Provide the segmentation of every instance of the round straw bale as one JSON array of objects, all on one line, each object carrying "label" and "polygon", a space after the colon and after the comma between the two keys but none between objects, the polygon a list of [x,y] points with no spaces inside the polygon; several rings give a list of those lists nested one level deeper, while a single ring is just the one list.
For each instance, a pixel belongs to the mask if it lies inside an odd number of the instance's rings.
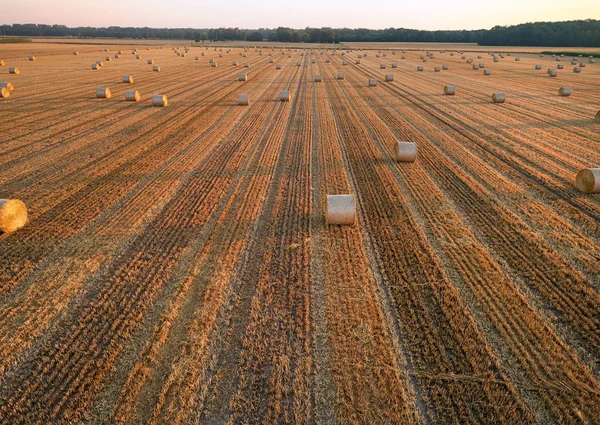
[{"label": "round straw bale", "polygon": [[547,70],[547,74],[551,74],[550,73],[555,71],[555,68],[548,68]]},{"label": "round straw bale", "polygon": [[561,61],[561,58],[560,57],[556,57],[555,60],[556,61]]},{"label": "round straw bale", "polygon": [[321,74],[316,74],[314,80],[316,82],[322,82],[322,78]]},{"label": "round straw bale", "polygon": [[330,58],[326,58],[326,63],[331,63],[331,59]]},{"label": "round straw bale", "polygon": [[473,71],[474,70],[479,70],[479,66],[475,64],[472,66]]},{"label": "round straw bale", "polygon": [[289,91],[285,90],[283,91],[281,91],[279,95],[279,101],[285,102],[289,102],[291,99],[291,95]]},{"label": "round straw bale", "polygon": [[443,64],[442,67],[443,70],[448,70],[449,68],[450,67],[446,64]]},{"label": "round straw bale", "polygon": [[401,59],[405,59],[406,58],[405,55],[401,55]]},{"label": "round straw bale", "polygon": [[301,66],[302,62],[301,64],[301,61],[297,61],[296,64],[296,66],[299,66],[297,67]]},{"label": "round straw bale", "polygon": [[380,69],[386,69],[386,64],[380,64]]},{"label": "round straw bale", "polygon": [[393,74],[386,74],[385,79],[386,82],[391,82],[395,79],[394,78]]},{"label": "round straw bale", "polygon": [[274,63],[274,59],[272,58],[270,58],[269,61],[269,63]]},{"label": "round straw bale", "polygon": [[479,62],[478,67],[481,69],[485,68],[485,64],[484,63],[480,63]]},{"label": "round straw bale", "polygon": [[104,60],[108,61],[112,61],[112,58],[109,56],[108,56],[104,58],[106,59]]},{"label": "round straw bale", "polygon": [[107,98],[105,99],[111,98],[111,93],[109,88],[97,88],[96,91],[96,97],[99,98]]},{"label": "round straw bale", "polygon": [[242,73],[238,75],[238,81],[247,81],[247,74],[243,73]]},{"label": "round straw bale", "polygon": [[422,71],[420,72],[424,71],[424,67],[422,66],[418,66],[417,69],[417,71]]},{"label": "round straw bale", "polygon": [[36,61],[36,57],[34,56],[29,56],[29,61]]},{"label": "round straw bale", "polygon": [[114,56],[114,58],[119,59],[120,57],[121,56],[117,53],[115,53]]},{"label": "round straw bale", "polygon": [[16,74],[14,75],[20,74],[20,70],[18,68],[14,67],[9,67],[9,73],[12,74]]},{"label": "round straw bale", "polygon": [[463,60],[467,59],[466,58],[466,55],[462,55],[461,58]]},{"label": "round straw bale", "polygon": [[414,162],[416,158],[417,152],[417,148],[415,143],[411,142],[397,141],[395,148],[395,160],[398,162]]},{"label": "round straw bale", "polygon": [[354,195],[350,194],[346,194],[344,195],[327,195],[326,212],[326,220],[327,224],[344,225],[354,225],[356,218],[356,209]]},{"label": "round straw bale", "polygon": [[520,61],[520,57],[515,57],[515,61]]},{"label": "round straw bale", "polygon": [[556,77],[558,76],[558,72],[555,70],[553,70],[549,72],[549,77]]},{"label": "round straw bale", "polygon": [[5,88],[9,91],[13,91],[14,89],[14,87],[12,83],[8,82],[0,82],[0,86],[1,88]]},{"label": "round straw bale", "polygon": [[91,65],[92,69],[95,70],[99,69],[100,67],[100,65],[96,63],[95,63]]},{"label": "round straw bale", "polygon": [[152,96],[152,100],[151,101],[153,106],[156,107],[164,107],[168,106],[168,100],[166,95],[156,94]]},{"label": "round straw bale", "polygon": [[493,103],[504,103],[505,101],[505,94],[502,92],[495,92],[497,93],[493,93],[492,97]]},{"label": "round straw bale", "polygon": [[535,67],[536,70],[540,70],[542,69],[542,65],[540,64],[536,64]]},{"label": "round straw bale", "polygon": [[79,55],[79,52],[78,51],[74,51],[73,54],[74,55]]},{"label": "round straw bale", "polygon": [[248,94],[239,94],[238,97],[238,105],[242,106],[246,106],[249,105],[249,98]]},{"label": "round straw bale", "polygon": [[595,59],[591,59],[590,58],[589,63],[594,64],[595,63]]},{"label": "round straw bale", "polygon": [[125,97],[126,101],[131,101],[138,102],[140,99],[140,95],[138,91],[136,90],[127,90],[125,93]]},{"label": "round straw bale", "polygon": [[573,70],[574,73],[581,73],[581,68],[579,67],[575,67]]},{"label": "round straw bale", "polygon": [[154,60],[152,59],[148,59],[147,62],[147,64],[151,64],[152,66],[154,64]]},{"label": "round straw bale", "polygon": [[498,62],[499,60],[497,56],[494,56],[493,59],[494,62]]},{"label": "round straw bale", "polygon": [[485,69],[483,74],[484,76],[488,76],[491,75],[491,70],[489,69]]},{"label": "round straw bale", "polygon": [[158,65],[154,65],[153,67],[153,71],[158,72],[160,72],[160,66]]},{"label": "round straw bale", "polygon": [[369,79],[368,84],[370,87],[378,85],[377,84],[377,80],[372,78],[373,79]]},{"label": "round straw bale", "polygon": [[26,206],[22,201],[14,199],[10,200],[6,199],[0,199],[0,230],[5,233],[13,232],[22,228],[27,224],[28,218],[28,214]]},{"label": "round straw bale", "polygon": [[249,62],[245,62],[244,65],[244,67],[249,68],[250,66]]},{"label": "round straw bale", "polygon": [[558,64],[557,67],[557,69],[564,69],[564,65],[562,64]]},{"label": "round straw bale", "polygon": [[134,82],[134,80],[133,76],[127,75],[122,77],[122,82],[124,83],[128,83],[130,84]]},{"label": "round straw bale", "polygon": [[570,96],[572,93],[572,89],[573,88],[569,87],[564,86],[566,87],[561,87],[558,92],[559,96],[563,96],[566,97]]},{"label": "round straw bale", "polygon": [[482,56],[480,55],[477,56],[478,59],[482,59]]},{"label": "round straw bale", "polygon": [[441,67],[439,66],[435,66],[434,68],[434,72],[439,72],[441,71]]},{"label": "round straw bale", "polygon": [[338,72],[338,74],[337,78],[339,79],[343,79],[345,78],[345,74],[342,72]]},{"label": "round straw bale", "polygon": [[600,123],[600,111],[598,111],[596,115],[594,120],[596,123]]},{"label": "round straw bale", "polygon": [[360,59],[356,59],[355,62],[356,65],[361,64],[361,60]]},{"label": "round straw bale", "polygon": [[6,98],[10,97],[10,91],[5,87],[0,87],[0,98]]},{"label": "round straw bale", "polygon": [[581,170],[577,173],[575,185],[578,190],[585,193],[600,193],[600,168],[588,168]]},{"label": "round straw bale", "polygon": [[580,68],[581,66],[582,68],[586,66],[587,65],[583,62],[581,62],[580,64]]},{"label": "round straw bale", "polygon": [[474,61],[473,60],[472,58],[468,58],[466,63],[470,64]]},{"label": "round straw bale", "polygon": [[447,95],[453,95],[456,93],[456,89],[455,86],[451,85],[448,85],[444,87],[444,94]]},{"label": "round straw bale", "polygon": [[137,60],[142,59],[142,56],[140,55],[136,55],[136,59],[139,59]]}]

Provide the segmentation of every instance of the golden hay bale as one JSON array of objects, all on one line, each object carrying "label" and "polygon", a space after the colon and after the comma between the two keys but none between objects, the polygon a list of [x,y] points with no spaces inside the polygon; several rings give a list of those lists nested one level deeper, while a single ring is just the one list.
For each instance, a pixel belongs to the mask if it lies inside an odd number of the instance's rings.
[{"label": "golden hay bale", "polygon": [[494,62],[499,62],[499,60],[497,56],[494,56],[493,59]]},{"label": "golden hay bale", "polygon": [[242,73],[238,75],[238,81],[247,81],[247,74],[243,73]]},{"label": "golden hay bale", "polygon": [[401,59],[405,59],[406,58],[405,55],[401,55]]},{"label": "golden hay bale", "polygon": [[114,56],[114,58],[119,59],[120,57],[121,56],[117,53],[115,53]]},{"label": "golden hay bale", "polygon": [[474,59],[471,58],[467,59],[466,63],[469,64],[470,64],[474,61],[472,60]]},{"label": "golden hay bale", "polygon": [[104,98],[108,99],[111,98],[111,93],[109,88],[97,88],[96,91],[96,97],[99,98]]},{"label": "golden hay bale", "polygon": [[564,69],[564,65],[562,64],[558,64],[557,67],[557,69]]},{"label": "golden hay bale", "polygon": [[441,67],[439,66],[435,66],[434,68],[434,72],[439,72],[441,71]]},{"label": "golden hay bale", "polygon": [[238,105],[242,106],[246,106],[249,105],[249,95],[247,94],[239,94],[238,97]]},{"label": "golden hay bale", "polygon": [[106,48],[105,47],[104,52],[109,52],[109,50],[110,49]]},{"label": "golden hay bale", "polygon": [[443,64],[442,67],[443,70],[448,70],[449,68],[450,67],[446,64]]},{"label": "golden hay bale", "polygon": [[338,72],[337,80],[338,79],[345,79],[345,74],[342,72]]},{"label": "golden hay bale", "polygon": [[491,75],[491,70],[489,69],[485,69],[483,74],[484,76],[488,76]]},{"label": "golden hay bale", "polygon": [[587,193],[600,193],[600,168],[588,168],[579,171],[576,176],[575,184],[577,189],[582,192]]},{"label": "golden hay bale", "polygon": [[344,195],[327,195],[327,200],[325,214],[326,212],[326,224],[343,225],[354,225],[356,218],[356,209],[354,195],[350,194]]},{"label": "golden hay bale", "polygon": [[600,123],[600,111],[598,111],[595,117],[594,122],[599,123]]},{"label": "golden hay bale", "polygon": [[6,199],[0,199],[0,230],[5,233],[10,233],[22,228],[27,224],[28,218],[28,214],[26,206],[22,201],[14,199],[10,200]]},{"label": "golden hay bale", "polygon": [[549,77],[556,77],[558,76],[558,72],[555,70],[553,70],[549,72]]},{"label": "golden hay bale", "polygon": [[456,89],[455,86],[451,85],[448,85],[444,87],[444,94],[447,95],[453,95],[456,93]]},{"label": "golden hay bale", "polygon": [[9,91],[13,91],[14,89],[14,87],[12,83],[8,82],[0,82],[0,88],[5,88]]},{"label": "golden hay bale", "polygon": [[161,70],[159,65],[154,65],[153,67],[153,71],[156,72],[160,72],[160,70]]},{"label": "golden hay bale", "polygon": [[424,71],[424,67],[422,66],[418,66],[417,69],[417,71],[422,71],[420,72]]},{"label": "golden hay bale", "polygon": [[122,82],[125,83],[131,84],[135,81],[134,80],[133,76],[127,75],[122,77]]},{"label": "golden hay bale", "polygon": [[289,102],[291,100],[291,96],[290,91],[284,90],[285,91],[281,91],[279,95],[279,101],[285,102]]},{"label": "golden hay bale", "polygon": [[14,75],[20,74],[20,70],[18,68],[14,67],[9,67],[9,73],[12,74],[16,74]]},{"label": "golden hay bale", "polygon": [[482,59],[482,56],[480,55],[477,56],[478,59]]},{"label": "golden hay bale", "polygon": [[398,162],[414,162],[416,158],[417,152],[417,148],[415,143],[411,142],[397,141],[395,148],[395,160]]},{"label": "golden hay bale", "polygon": [[274,63],[274,59],[273,58],[269,58],[269,63],[272,63],[270,64]]},{"label": "golden hay bale", "polygon": [[485,64],[484,63],[480,63],[479,62],[478,67],[481,69],[485,68]]},{"label": "golden hay bale", "polygon": [[564,86],[559,89],[558,94],[560,96],[568,97],[569,96],[572,94],[572,88],[570,87]]},{"label": "golden hay bale", "polygon": [[36,61],[36,57],[34,56],[29,56],[29,61]]},{"label": "golden hay bale", "polygon": [[331,59],[330,58],[326,58],[326,63],[331,63]]},{"label": "golden hay bale", "polygon": [[73,54],[74,55],[79,55],[79,52],[78,51],[74,51]]},{"label": "golden hay bale", "polygon": [[281,70],[282,69],[282,65],[280,64],[276,64],[276,68],[277,70]]},{"label": "golden hay bale", "polygon": [[95,63],[91,65],[91,68],[94,70],[98,70],[100,67],[100,65],[96,63]]},{"label": "golden hay bale", "polygon": [[386,82],[391,82],[395,79],[394,78],[393,74],[386,74],[385,79]]},{"label": "golden hay bale", "polygon": [[594,64],[595,63],[595,59],[591,59],[590,58],[589,63]]},{"label": "golden hay bale", "polygon": [[136,59],[140,60],[141,58],[142,60],[142,56],[140,55],[136,55]]},{"label": "golden hay bale", "polygon": [[360,59],[356,59],[355,62],[356,65],[361,64],[361,60]]},{"label": "golden hay bale", "polygon": [[392,63],[391,67],[393,68],[397,68],[398,67],[398,63],[394,63],[396,62]]},{"label": "golden hay bale", "polygon": [[156,94],[152,96],[152,100],[151,101],[153,106],[156,107],[164,107],[168,106],[168,100],[166,95]]},{"label": "golden hay bale", "polygon": [[555,60],[557,61],[561,61],[561,58],[560,57],[556,57]]},{"label": "golden hay bale", "polygon": [[475,64],[472,66],[473,71],[474,70],[479,70],[479,66]]},{"label": "golden hay bale", "polygon": [[5,87],[0,87],[0,98],[6,98],[10,97],[10,91]]},{"label": "golden hay bale", "polygon": [[104,60],[108,61],[112,61],[112,58],[109,56],[108,56],[104,58],[106,59]]},{"label": "golden hay bale", "polygon": [[316,74],[314,78],[314,81],[317,82],[322,82],[322,78],[321,74]]},{"label": "golden hay bale", "polygon": [[466,55],[462,55],[461,58],[463,60],[467,59],[466,58]]},{"label": "golden hay bale", "polygon": [[250,63],[249,62],[245,62],[244,65],[245,68],[249,68],[250,67]]},{"label": "golden hay bale", "polygon": [[502,92],[495,92],[497,93],[493,93],[492,97],[493,103],[504,103],[505,101],[505,94]]},{"label": "golden hay bale", "polygon": [[102,61],[97,61],[96,64],[100,66],[103,66],[104,64],[104,62]]},{"label": "golden hay bale", "polygon": [[581,73],[581,68],[579,67],[575,67],[573,70],[574,73]]},{"label": "golden hay bale", "polygon": [[583,62],[581,62],[580,64],[580,68],[581,66],[582,68],[586,66],[587,65]]},{"label": "golden hay bale", "polygon": [[536,70],[540,70],[542,69],[542,65],[540,64],[536,64],[535,67]]},{"label": "golden hay bale", "polygon": [[520,61],[520,57],[515,57],[515,61]]},{"label": "golden hay bale", "polygon": [[377,80],[373,78],[371,78],[370,80],[369,78],[368,84],[371,88],[372,87],[377,85]]},{"label": "golden hay bale", "polygon": [[121,55],[122,53],[122,51],[120,50],[118,50],[117,54]]},{"label": "golden hay bale", "polygon": [[153,65],[154,64],[154,60],[152,59],[148,59],[147,62],[147,64]]},{"label": "golden hay bale", "polygon": [[384,63],[380,64],[380,69],[386,69],[386,64],[382,64]]},{"label": "golden hay bale", "polygon": [[140,100],[140,95],[138,91],[136,90],[127,90],[125,93],[125,97],[126,101],[130,101],[137,102]]}]

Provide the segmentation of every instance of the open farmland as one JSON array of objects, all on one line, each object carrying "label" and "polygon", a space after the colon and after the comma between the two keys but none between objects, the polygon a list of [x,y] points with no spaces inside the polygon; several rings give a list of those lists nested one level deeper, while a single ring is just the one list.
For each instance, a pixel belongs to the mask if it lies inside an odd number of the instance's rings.
[{"label": "open farmland", "polygon": [[[486,52],[465,54],[474,61],[468,65],[460,53],[440,53],[423,63],[420,51],[357,51],[253,49],[228,51],[194,47],[182,58],[168,46],[138,47],[139,60],[129,46],[57,45],[0,46],[0,80],[14,84],[10,97],[0,99],[0,198],[22,199],[29,209],[29,225],[14,233],[0,235],[0,424],[42,423],[189,424],[251,423],[338,424],[597,423],[600,417],[600,194],[583,194],[574,187],[575,174],[582,168],[600,166],[600,124],[593,121],[600,108],[600,63],[589,63],[576,74],[567,56],[560,61],[533,53],[507,56],[497,62]],[[355,194],[358,215],[355,226],[327,226],[324,215],[327,194]],[[397,140],[416,142],[418,153],[415,163],[397,163],[392,158]],[[153,94],[168,96],[168,107],[151,107]],[[142,95],[139,102],[125,102],[125,91],[134,89]],[[112,98],[96,98],[96,88],[110,88]],[[506,103],[492,104],[493,92],[505,92]],[[238,94],[249,94],[249,106],[238,106]],[[570,97],[557,96],[563,85],[574,89]],[[290,102],[278,102],[281,90],[290,90]],[[444,96],[446,84],[456,86],[455,96]],[[564,63],[554,79],[545,71]],[[121,82],[124,75],[134,76],[132,85]],[[7,67],[19,67],[21,74],[10,75]],[[97,71],[90,68],[99,59],[105,62]]]}]

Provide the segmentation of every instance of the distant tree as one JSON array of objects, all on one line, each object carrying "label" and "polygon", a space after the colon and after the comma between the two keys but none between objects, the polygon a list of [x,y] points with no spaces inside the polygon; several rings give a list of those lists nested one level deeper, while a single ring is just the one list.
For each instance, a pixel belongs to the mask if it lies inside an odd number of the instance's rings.
[{"label": "distant tree", "polygon": [[251,41],[261,41],[263,40],[263,36],[261,32],[257,31],[256,31],[246,36],[246,40]]}]

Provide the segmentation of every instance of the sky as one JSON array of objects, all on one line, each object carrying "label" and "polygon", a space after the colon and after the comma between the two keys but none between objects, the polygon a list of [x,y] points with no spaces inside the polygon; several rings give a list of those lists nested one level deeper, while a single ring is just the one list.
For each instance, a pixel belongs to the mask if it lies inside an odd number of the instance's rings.
[{"label": "sky", "polygon": [[369,0],[304,0],[298,1],[254,0],[39,0],[0,0],[0,24],[27,23],[60,24],[71,26],[125,26],[169,28],[198,28],[237,27],[246,29],[269,28],[284,26],[298,29],[307,27],[360,28],[380,29],[392,27],[430,30],[441,29],[487,29],[497,25],[511,25],[528,22],[585,19],[600,19],[600,0]]}]

